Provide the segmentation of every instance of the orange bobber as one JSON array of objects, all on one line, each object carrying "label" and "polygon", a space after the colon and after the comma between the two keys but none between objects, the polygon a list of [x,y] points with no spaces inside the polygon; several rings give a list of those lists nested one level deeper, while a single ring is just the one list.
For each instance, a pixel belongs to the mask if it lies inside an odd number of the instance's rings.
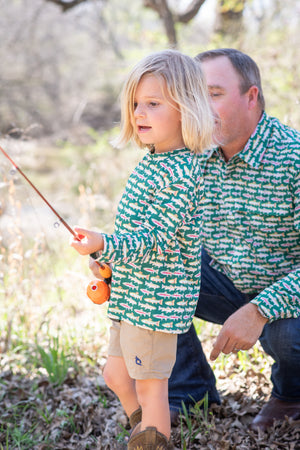
[{"label": "orange bobber", "polygon": [[102,277],[106,279],[109,279],[111,277],[112,273],[112,271],[109,265],[104,263],[98,263],[99,265],[99,272]]},{"label": "orange bobber", "polygon": [[87,289],[87,296],[96,304],[102,304],[109,300],[110,296],[110,288],[106,282],[101,280],[93,280],[88,284]]}]

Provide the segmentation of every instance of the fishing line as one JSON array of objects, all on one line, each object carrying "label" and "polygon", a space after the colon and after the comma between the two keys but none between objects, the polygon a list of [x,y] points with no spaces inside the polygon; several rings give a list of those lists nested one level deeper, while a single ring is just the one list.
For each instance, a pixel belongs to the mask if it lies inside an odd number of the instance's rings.
[{"label": "fishing line", "polygon": [[[78,240],[81,240],[85,236],[77,235],[74,231],[52,206],[44,196],[38,189],[30,180],[17,164],[13,160],[5,151],[0,145],[0,150],[3,154],[11,163],[14,167],[22,176],[28,183],[47,205],[59,220],[59,222],[56,222],[54,226],[57,228],[61,222],[67,230]],[[98,264],[100,273],[104,279],[103,283],[106,285],[104,286],[101,285],[105,290],[104,296],[105,300],[104,301],[108,300],[109,296],[109,291],[108,287],[111,281],[111,270],[109,266],[98,261],[94,261]],[[101,298],[102,293],[100,291],[99,286],[97,281],[97,287],[93,286],[93,290],[97,290],[97,295],[99,295],[99,301],[103,302]],[[88,293],[88,297],[89,296],[93,302],[94,300]]]},{"label": "fishing line", "polygon": [[[60,284],[59,279],[55,270],[54,257],[54,253],[51,247],[47,238],[47,234],[43,224],[38,213],[37,213],[35,205],[33,201],[31,193],[26,183],[24,186],[26,194],[26,199],[27,203],[31,208],[35,217],[35,219],[41,232],[34,240],[37,252],[39,252],[39,247],[46,248],[49,253],[50,263],[48,266],[48,270],[51,273],[54,280],[58,297],[61,302],[62,300],[61,289],[59,288]],[[21,170],[17,170],[14,164],[14,168],[9,171],[11,176],[11,180],[14,184],[16,181],[15,176]],[[20,219],[22,223],[22,216],[20,215]],[[8,161],[12,162],[10,157]],[[18,213],[15,211],[14,216]],[[19,213],[21,214],[21,209]],[[58,222],[58,226],[60,225]],[[0,146],[1,151],[2,150]],[[22,256],[25,257],[25,255]]]},{"label": "fishing line", "polygon": [[18,166],[12,159],[4,150],[0,145],[0,150],[4,155],[12,164],[16,170],[20,173],[35,191],[42,199],[52,211],[58,218],[60,221],[68,230],[75,238],[79,239],[79,237],[73,230],[51,205],[43,195],[37,188],[29,179],[26,175]]}]

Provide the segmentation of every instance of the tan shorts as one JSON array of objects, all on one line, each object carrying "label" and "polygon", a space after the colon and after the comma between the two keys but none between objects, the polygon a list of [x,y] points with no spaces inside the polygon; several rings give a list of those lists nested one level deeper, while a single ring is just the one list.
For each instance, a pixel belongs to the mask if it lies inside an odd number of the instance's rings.
[{"label": "tan shorts", "polygon": [[145,329],[132,325],[122,321],[120,322],[112,321],[112,325],[110,329],[110,338],[108,352],[109,356],[123,357],[130,377],[134,379],[162,379],[169,378],[176,360],[177,342],[177,334],[173,334]]}]

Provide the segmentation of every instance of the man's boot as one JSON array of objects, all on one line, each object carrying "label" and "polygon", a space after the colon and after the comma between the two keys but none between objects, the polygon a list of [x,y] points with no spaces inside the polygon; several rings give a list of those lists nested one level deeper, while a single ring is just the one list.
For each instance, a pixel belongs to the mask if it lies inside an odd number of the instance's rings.
[{"label": "man's boot", "polygon": [[156,427],[147,427],[146,429],[133,435],[130,439],[128,443],[128,450],[171,450],[174,448],[170,440],[168,441],[165,435],[157,431]]}]

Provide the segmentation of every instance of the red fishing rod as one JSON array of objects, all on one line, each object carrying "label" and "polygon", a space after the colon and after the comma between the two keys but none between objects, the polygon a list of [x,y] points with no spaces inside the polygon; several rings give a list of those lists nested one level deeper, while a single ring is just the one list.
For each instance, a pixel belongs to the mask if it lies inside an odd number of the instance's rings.
[{"label": "red fishing rod", "polygon": [[[111,280],[111,270],[109,265],[95,261],[99,266],[99,272],[102,277],[103,275],[104,281],[97,280],[90,282],[87,288],[87,294],[94,303],[101,304],[108,300],[110,293],[110,289],[109,285]],[[76,239],[80,240],[84,236],[77,235],[74,231],[52,206],[43,195],[20,168],[5,151],[0,145],[0,150],[3,154],[11,163],[14,167],[29,184],[42,199],[65,227]]]}]

